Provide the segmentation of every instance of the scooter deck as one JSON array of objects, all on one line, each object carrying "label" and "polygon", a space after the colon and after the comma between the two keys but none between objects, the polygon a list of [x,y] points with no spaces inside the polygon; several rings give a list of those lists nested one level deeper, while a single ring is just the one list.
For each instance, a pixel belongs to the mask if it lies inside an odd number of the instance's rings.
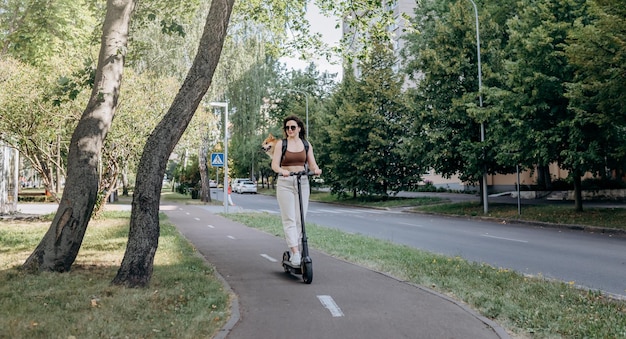
[{"label": "scooter deck", "polygon": [[284,259],[282,264],[286,272],[288,271],[292,273],[293,274],[301,275],[302,273],[302,271],[301,266],[296,266],[292,265],[290,261]]},{"label": "scooter deck", "polygon": [[303,280],[306,284],[311,284],[313,275],[312,265],[312,261],[309,256],[305,256],[302,260],[301,265],[295,267],[290,261],[290,254],[288,250],[283,253],[283,258],[282,265],[285,272],[302,276]]}]

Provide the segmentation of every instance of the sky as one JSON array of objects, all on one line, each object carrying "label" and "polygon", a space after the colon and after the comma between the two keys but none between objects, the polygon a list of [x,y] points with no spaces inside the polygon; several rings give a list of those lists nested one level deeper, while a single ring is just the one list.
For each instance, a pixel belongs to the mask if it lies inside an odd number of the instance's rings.
[{"label": "sky", "polygon": [[[337,45],[341,37],[341,28],[334,29],[337,23],[337,18],[326,17],[320,14],[318,7],[311,3],[307,10],[306,16],[311,24],[311,31],[314,33],[321,33],[323,37],[323,41],[332,46]],[[341,63],[332,64],[324,59],[308,60],[299,60],[296,58],[281,58],[280,60],[287,65],[287,68],[300,69],[304,69],[312,60],[321,72],[326,71],[330,73],[338,73],[338,80],[341,80],[342,76],[342,70]]]}]

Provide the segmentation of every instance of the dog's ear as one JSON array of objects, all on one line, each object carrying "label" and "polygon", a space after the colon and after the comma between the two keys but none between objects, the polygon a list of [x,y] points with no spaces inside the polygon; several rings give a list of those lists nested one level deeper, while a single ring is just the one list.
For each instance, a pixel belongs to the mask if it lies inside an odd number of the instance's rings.
[{"label": "dog's ear", "polygon": [[275,138],[274,137],[272,134],[273,133],[269,133],[269,136],[267,136],[271,139]]}]

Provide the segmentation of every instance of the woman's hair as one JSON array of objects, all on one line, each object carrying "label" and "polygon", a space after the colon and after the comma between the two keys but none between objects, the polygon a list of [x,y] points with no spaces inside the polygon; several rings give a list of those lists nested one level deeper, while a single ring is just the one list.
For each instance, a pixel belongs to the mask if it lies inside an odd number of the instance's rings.
[{"label": "woman's hair", "polygon": [[290,115],[283,119],[283,126],[282,124],[283,132],[284,136],[287,137],[287,134],[285,130],[286,125],[288,121],[295,121],[300,128],[299,137],[304,140],[305,140],[306,136],[306,129],[301,119],[295,115]]}]

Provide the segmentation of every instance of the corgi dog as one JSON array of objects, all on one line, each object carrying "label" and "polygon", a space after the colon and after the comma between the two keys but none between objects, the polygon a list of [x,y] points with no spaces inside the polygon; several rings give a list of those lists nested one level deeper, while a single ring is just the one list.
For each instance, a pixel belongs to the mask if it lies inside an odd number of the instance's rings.
[{"label": "corgi dog", "polygon": [[280,140],[276,138],[270,133],[268,137],[264,140],[261,147],[264,152],[272,159],[273,155],[275,149],[276,143]]}]

